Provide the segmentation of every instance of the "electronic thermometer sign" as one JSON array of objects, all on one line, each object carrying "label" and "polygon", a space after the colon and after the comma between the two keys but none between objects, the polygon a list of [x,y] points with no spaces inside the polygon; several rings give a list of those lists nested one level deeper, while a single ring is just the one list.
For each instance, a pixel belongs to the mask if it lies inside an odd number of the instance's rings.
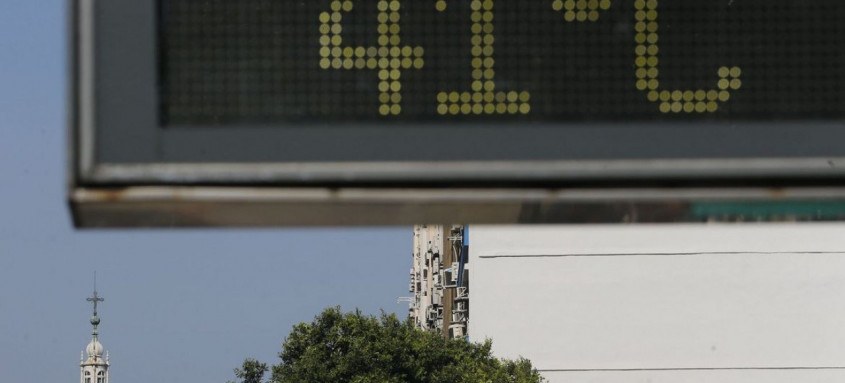
[{"label": "electronic thermometer sign", "polygon": [[[99,190],[157,193],[161,207],[176,192],[194,202],[196,192],[215,188],[217,197],[260,191],[274,207],[306,201],[325,210],[303,218],[236,220],[155,211],[185,225],[415,223],[432,217],[448,222],[540,222],[693,221],[714,219],[840,219],[839,188],[845,177],[845,3],[838,0],[184,0],[75,0],[73,8],[74,206],[104,206]],[[385,209],[372,219],[337,215],[351,205],[357,216],[378,205]],[[254,195],[238,201],[256,204]],[[753,201],[764,208],[747,210]]]}]

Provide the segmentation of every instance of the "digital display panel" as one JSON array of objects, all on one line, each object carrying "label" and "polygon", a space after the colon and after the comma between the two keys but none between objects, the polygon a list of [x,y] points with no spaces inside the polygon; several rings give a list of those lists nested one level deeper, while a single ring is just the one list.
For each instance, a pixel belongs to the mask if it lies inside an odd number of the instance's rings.
[{"label": "digital display panel", "polygon": [[159,114],[162,125],[180,127],[264,125],[304,126],[329,123],[370,123],[391,126],[425,123],[474,124],[566,123],[650,121],[761,121],[842,120],[845,116],[845,1],[835,0],[285,0],[159,0]]}]

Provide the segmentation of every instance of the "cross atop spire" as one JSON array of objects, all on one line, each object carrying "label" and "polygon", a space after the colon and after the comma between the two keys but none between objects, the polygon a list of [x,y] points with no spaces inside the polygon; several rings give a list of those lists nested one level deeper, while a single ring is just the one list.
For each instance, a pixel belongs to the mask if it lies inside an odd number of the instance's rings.
[{"label": "cross atop spire", "polygon": [[90,302],[93,302],[93,316],[97,317],[97,308],[98,302],[103,302],[104,298],[98,296],[97,290],[96,287],[96,272],[95,270],[94,279],[94,289],[92,297],[87,298],[86,300]]}]

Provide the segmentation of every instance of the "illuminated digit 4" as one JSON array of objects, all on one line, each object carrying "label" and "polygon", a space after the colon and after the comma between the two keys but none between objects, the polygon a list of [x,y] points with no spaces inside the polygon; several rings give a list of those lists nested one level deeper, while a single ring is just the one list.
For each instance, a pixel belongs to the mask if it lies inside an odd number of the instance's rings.
[{"label": "illuminated digit 4", "polygon": [[320,27],[320,67],[324,69],[369,69],[378,70],[379,110],[380,115],[397,115],[401,113],[402,88],[401,77],[402,69],[421,69],[424,65],[423,57],[424,51],[422,47],[401,46],[400,33],[400,14],[401,4],[399,0],[381,0],[377,2],[378,16],[378,46],[360,47],[343,46],[343,13],[353,10],[353,2],[349,0],[333,0],[331,4],[331,12],[323,12],[319,15]]},{"label": "illuminated digit 4", "polygon": [[636,84],[637,89],[647,92],[648,101],[659,102],[659,108],[662,113],[709,113],[716,112],[719,107],[719,102],[727,102],[731,96],[731,90],[738,90],[742,85],[740,77],[742,72],[740,67],[720,67],[717,72],[719,78],[716,89],[682,90],[661,90],[659,79],[658,58],[659,49],[658,42],[658,0],[635,0],[635,14],[636,22],[635,26],[636,56],[635,62],[637,79]]},{"label": "illuminated digit 4", "polygon": [[[530,93],[526,91],[519,92],[513,91],[506,92],[496,91],[495,76],[494,42],[493,11],[494,0],[472,0],[470,4],[471,8],[471,36],[472,74],[471,91],[465,92],[454,91],[448,92],[438,92],[437,97],[437,112],[442,115],[471,114],[475,115],[490,114],[526,114],[530,112]],[[435,4],[435,8],[439,11],[444,11],[447,7],[446,0],[438,0]]]}]

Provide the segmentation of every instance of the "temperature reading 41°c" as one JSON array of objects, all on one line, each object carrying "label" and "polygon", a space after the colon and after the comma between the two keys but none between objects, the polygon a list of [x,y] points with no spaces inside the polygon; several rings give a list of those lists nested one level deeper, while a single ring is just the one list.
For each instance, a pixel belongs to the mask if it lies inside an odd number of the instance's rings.
[{"label": "temperature reading 41\u00b0c", "polygon": [[407,123],[578,123],[594,121],[775,121],[805,119],[840,120],[845,116],[845,6],[845,1],[781,2],[746,0],[734,2],[646,0],[322,0],[297,3],[262,0],[161,0],[160,111],[165,126],[218,126],[251,124],[370,123],[398,126]]}]

